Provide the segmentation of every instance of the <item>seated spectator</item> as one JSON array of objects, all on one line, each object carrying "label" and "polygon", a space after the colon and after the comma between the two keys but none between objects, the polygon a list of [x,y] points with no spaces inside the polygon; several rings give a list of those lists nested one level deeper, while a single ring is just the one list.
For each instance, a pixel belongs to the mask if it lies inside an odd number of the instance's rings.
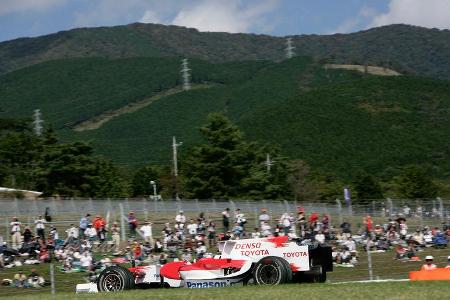
[{"label": "seated spectator", "polygon": [[85,237],[90,241],[92,241],[96,240],[97,236],[97,232],[95,228],[91,225],[93,224],[88,224],[88,226],[86,230],[84,232]]},{"label": "seated spectator", "polygon": [[430,256],[426,256],[425,260],[426,262],[421,268],[422,271],[426,271],[433,270],[437,268],[435,264],[433,262],[433,256],[429,255]]},{"label": "seated spectator", "polygon": [[35,270],[37,269],[33,269],[32,268],[31,273],[28,277],[28,286],[32,288],[39,288],[44,286],[45,281],[43,277],[39,275],[39,273]]},{"label": "seated spectator", "polygon": [[27,277],[24,273],[23,275],[23,271],[19,271],[18,273],[14,275],[14,279],[13,284],[15,287],[28,287],[28,284]]},{"label": "seated spectator", "polygon": [[264,221],[263,223],[262,221],[261,228],[261,234],[263,237],[267,237],[271,235],[271,227],[268,222],[269,221]]},{"label": "seated spectator", "polygon": [[450,268],[450,256],[448,256],[447,260],[448,262],[446,267],[444,268]]},{"label": "seated spectator", "polygon": [[81,257],[80,260],[80,264],[81,268],[87,271],[91,271],[92,269],[92,265],[93,259],[89,252],[87,251],[85,251]]},{"label": "seated spectator", "polygon": [[255,227],[253,232],[251,234],[251,238],[259,238],[261,237],[261,233],[259,232],[259,228],[257,227]]}]

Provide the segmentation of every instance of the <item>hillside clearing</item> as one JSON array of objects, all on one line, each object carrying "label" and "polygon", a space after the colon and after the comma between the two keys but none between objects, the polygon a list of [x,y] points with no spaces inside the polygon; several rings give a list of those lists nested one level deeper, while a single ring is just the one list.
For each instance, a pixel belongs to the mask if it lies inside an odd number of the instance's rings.
[{"label": "hillside clearing", "polygon": [[[184,91],[180,85],[157,94],[149,98],[144,99],[133,103],[128,104],[125,106],[115,110],[110,110],[103,113],[90,119],[80,123],[74,126],[73,130],[78,132],[90,130],[94,130],[100,128],[104,124],[115,118],[120,116],[126,114],[132,113],[141,109],[164,97],[180,93]],[[204,89],[213,87],[215,85],[209,84],[195,84],[191,86],[191,90],[200,89]]]},{"label": "hillside clearing", "polygon": [[[401,76],[402,74],[394,70],[386,68],[374,66],[367,66],[367,73],[374,75],[381,76]],[[362,73],[366,73],[366,67],[362,65],[356,65],[336,64],[326,64],[324,67],[328,69],[340,69],[357,71]]]}]

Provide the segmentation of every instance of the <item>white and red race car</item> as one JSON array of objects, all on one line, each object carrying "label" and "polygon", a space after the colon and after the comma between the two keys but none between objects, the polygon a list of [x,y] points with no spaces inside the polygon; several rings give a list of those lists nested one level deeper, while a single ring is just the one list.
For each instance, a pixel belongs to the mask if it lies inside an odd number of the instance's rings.
[{"label": "white and red race car", "polygon": [[289,241],[287,236],[269,238],[234,240],[219,243],[219,250],[221,254],[211,258],[202,258],[194,263],[184,262],[173,262],[162,265],[137,266],[128,269],[118,266],[112,266],[103,270],[98,277],[96,283],[78,284],[76,288],[77,293],[88,292],[104,292],[119,291],[138,288],[159,287],[176,287],[199,288],[220,287],[251,284],[264,285],[276,285],[284,283],[305,281],[316,282],[324,282],[326,278],[326,273],[333,270],[331,248],[327,246],[309,245],[304,245],[297,241]]}]

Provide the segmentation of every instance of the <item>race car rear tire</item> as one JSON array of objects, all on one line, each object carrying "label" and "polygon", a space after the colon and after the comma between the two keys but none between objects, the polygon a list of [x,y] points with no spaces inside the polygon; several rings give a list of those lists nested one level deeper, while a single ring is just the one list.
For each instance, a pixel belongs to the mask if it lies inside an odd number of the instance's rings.
[{"label": "race car rear tire", "polygon": [[327,275],[325,269],[320,265],[313,267],[315,272],[312,276],[311,278],[313,283],[322,283],[326,282]]},{"label": "race car rear tire", "polygon": [[292,280],[292,272],[289,265],[283,258],[273,256],[269,256],[263,258],[259,261],[255,265],[253,273],[253,279],[255,284],[260,285],[277,285],[289,282],[289,280]]},{"label": "race car rear tire", "polygon": [[135,287],[135,283],[133,275],[128,269],[118,266],[111,266],[102,271],[99,276],[97,282],[97,287],[99,292],[113,292],[134,289]]}]

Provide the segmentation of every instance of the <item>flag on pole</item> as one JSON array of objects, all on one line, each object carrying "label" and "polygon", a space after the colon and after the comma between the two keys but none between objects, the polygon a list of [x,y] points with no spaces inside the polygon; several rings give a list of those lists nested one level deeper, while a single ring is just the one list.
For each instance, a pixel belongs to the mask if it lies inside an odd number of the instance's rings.
[{"label": "flag on pole", "polygon": [[344,198],[347,205],[350,205],[351,203],[351,198],[350,191],[348,187],[345,187],[344,190]]}]

